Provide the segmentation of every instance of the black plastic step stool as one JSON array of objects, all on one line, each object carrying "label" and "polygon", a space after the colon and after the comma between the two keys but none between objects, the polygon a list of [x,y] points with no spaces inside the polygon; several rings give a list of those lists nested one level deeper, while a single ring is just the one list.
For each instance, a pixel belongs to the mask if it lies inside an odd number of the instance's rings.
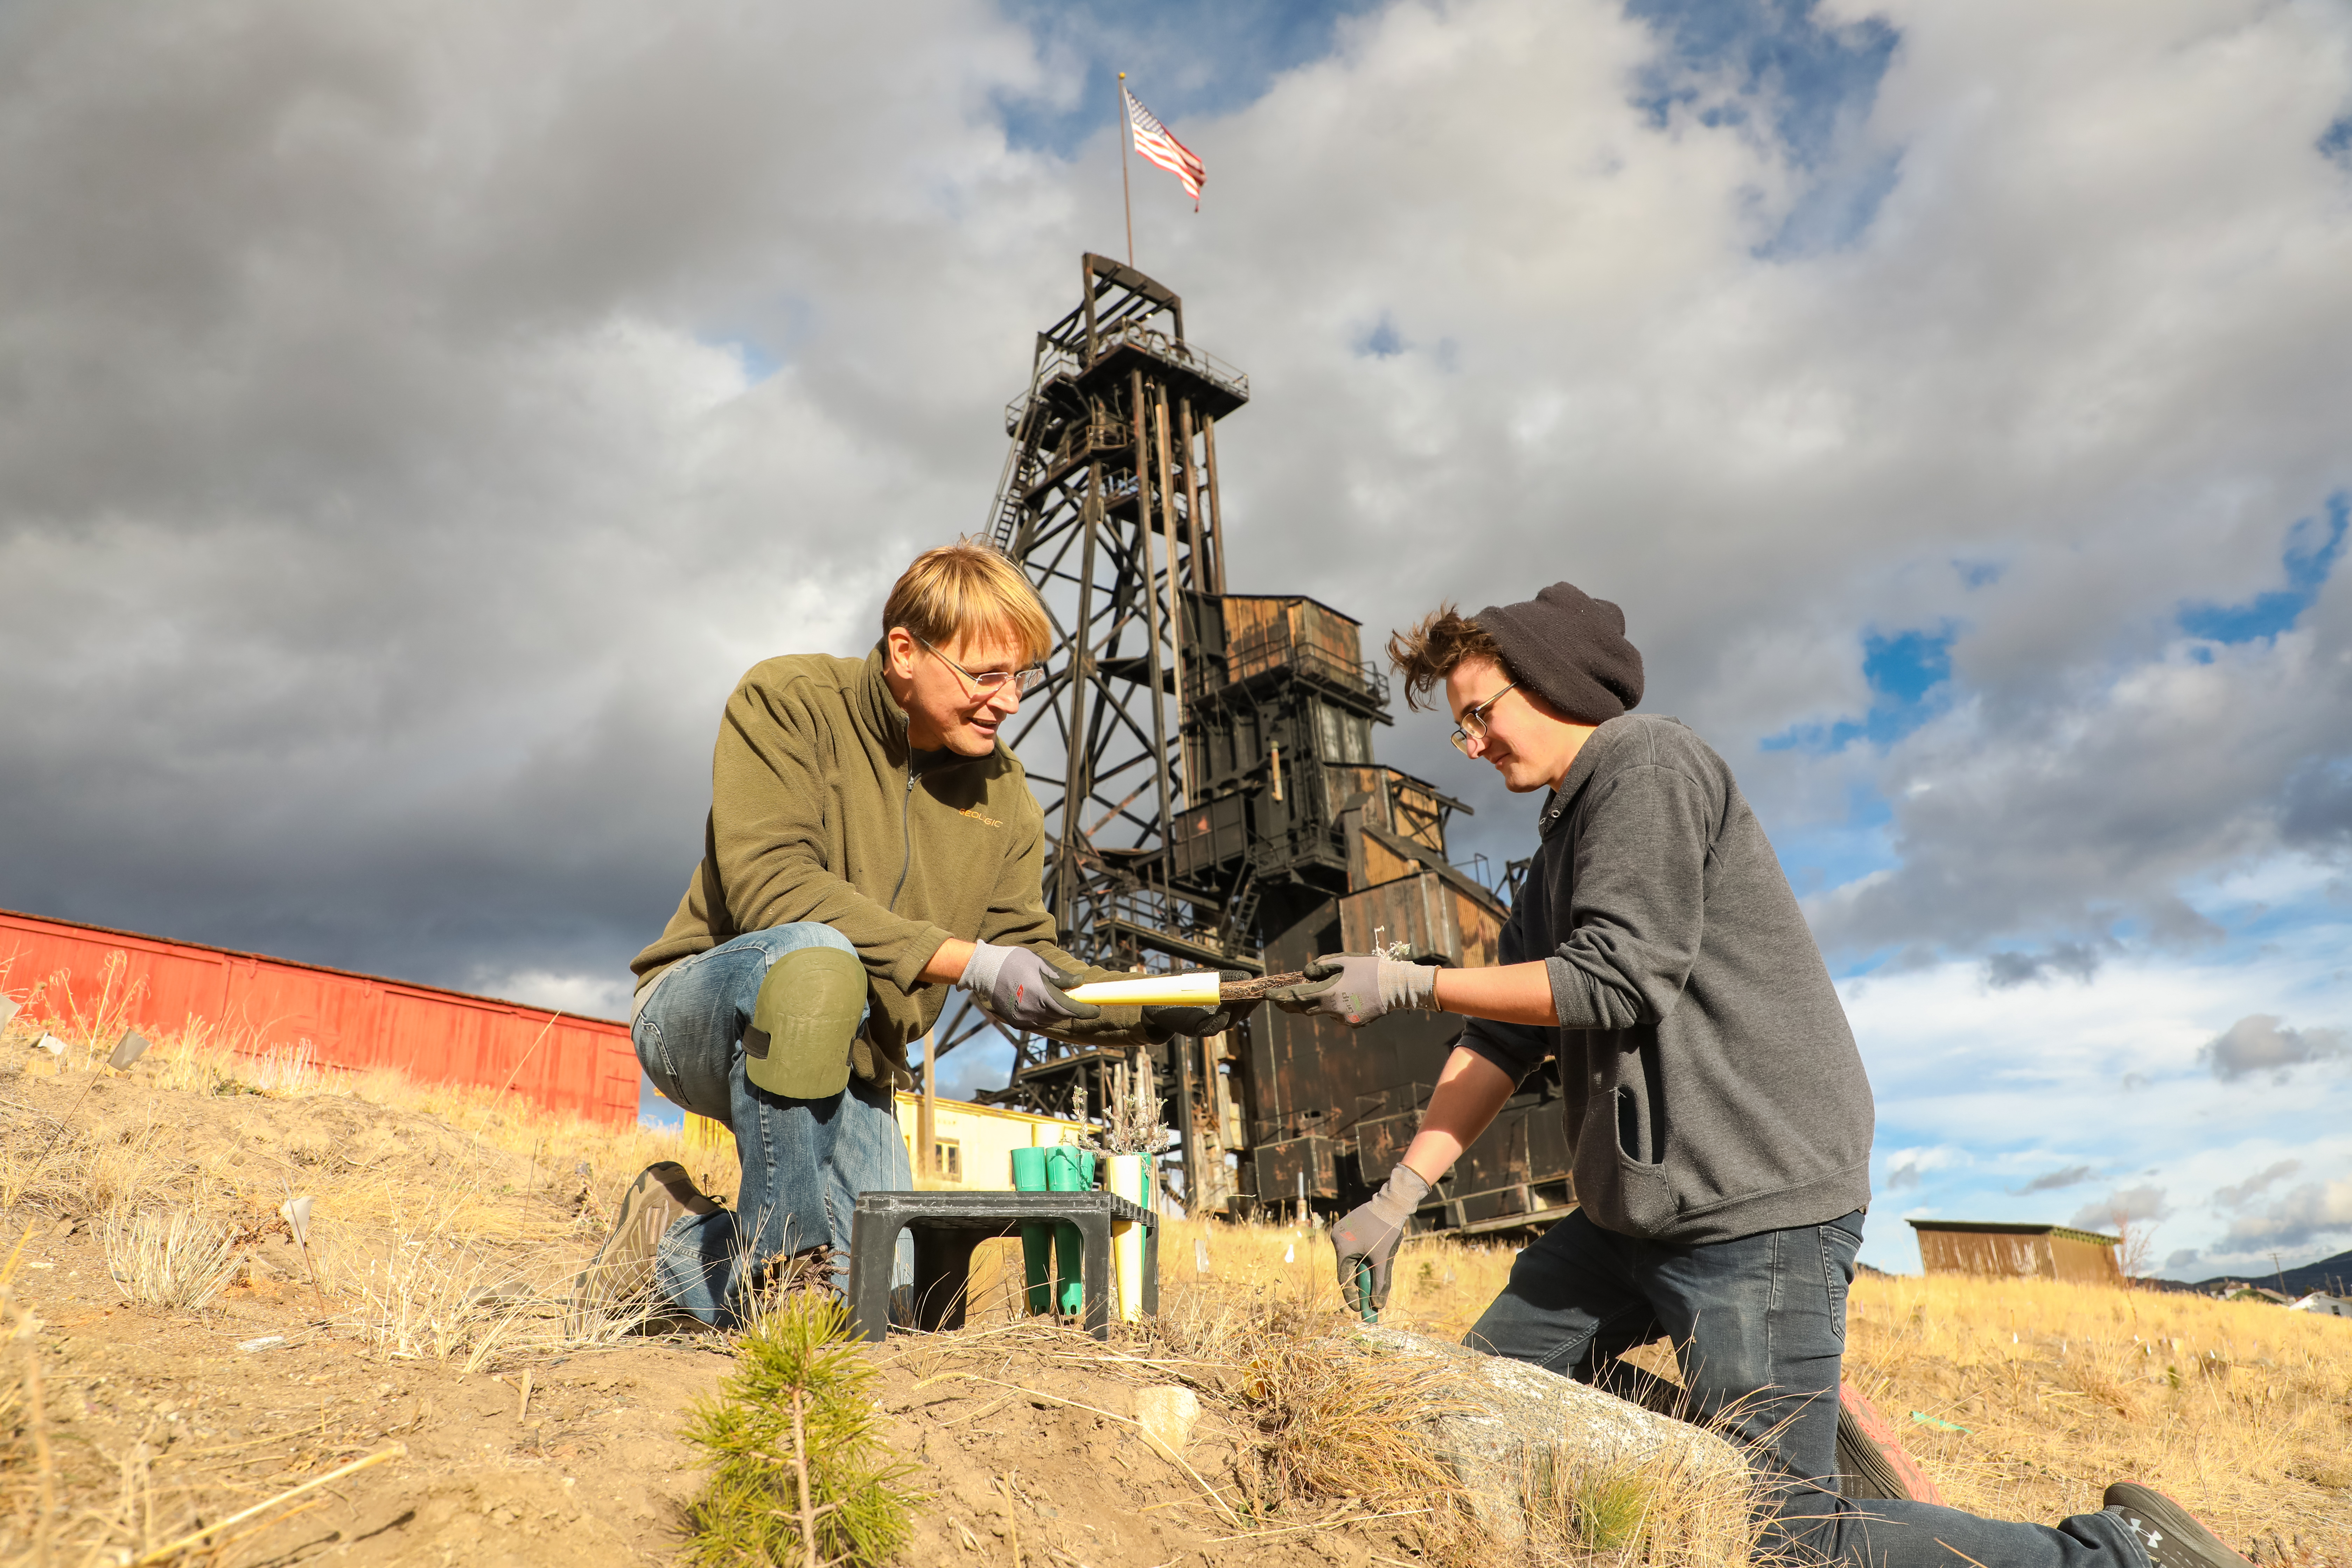
[{"label": "black plastic step stool", "polygon": [[913,1301],[917,1327],[928,1331],[952,1331],[964,1325],[971,1256],[980,1241],[1018,1236],[1024,1225],[1068,1223],[1082,1233],[1083,1327],[1097,1340],[1107,1340],[1111,1294],[1111,1233],[1114,1223],[1139,1223],[1146,1227],[1141,1311],[1158,1311],[1158,1215],[1124,1198],[1102,1192],[992,1192],[967,1193],[872,1191],[859,1195],[854,1214],[848,1288],[854,1332],[866,1341],[881,1342],[889,1327],[892,1265],[900,1230],[912,1230],[915,1247]]}]

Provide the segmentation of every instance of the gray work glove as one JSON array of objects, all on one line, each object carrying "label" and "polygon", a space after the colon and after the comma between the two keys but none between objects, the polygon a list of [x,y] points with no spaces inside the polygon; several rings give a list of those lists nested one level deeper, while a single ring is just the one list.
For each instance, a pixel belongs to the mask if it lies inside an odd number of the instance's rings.
[{"label": "gray work glove", "polygon": [[[1200,1037],[1224,1034],[1257,1006],[1257,999],[1223,1001],[1217,1007],[1192,1005],[1149,1005],[1141,1008],[1141,1021],[1156,1045],[1175,1035]],[[1219,971],[1221,982],[1237,982],[1250,978],[1244,971]]]},{"label": "gray work glove", "polygon": [[1028,948],[978,942],[959,983],[967,988],[982,1009],[1003,1024],[1019,1030],[1042,1032],[1077,1019],[1098,1018],[1100,1008],[1069,998],[1065,990],[1080,983],[1080,976],[1062,971]]},{"label": "gray work glove", "polygon": [[1306,983],[1270,991],[1267,998],[1285,1010],[1296,1014],[1318,1014],[1338,1018],[1354,1028],[1400,1008],[1436,1011],[1433,968],[1423,964],[1396,961],[1370,954],[1341,954],[1318,957],[1305,968]]},{"label": "gray work glove", "polygon": [[[1379,1194],[1335,1224],[1330,1234],[1335,1249],[1340,1290],[1348,1307],[1370,1320],[1384,1306],[1390,1292],[1395,1253],[1414,1213],[1431,1191],[1431,1184],[1405,1164],[1398,1164]],[[1369,1300],[1359,1279],[1359,1265],[1369,1265]]]}]

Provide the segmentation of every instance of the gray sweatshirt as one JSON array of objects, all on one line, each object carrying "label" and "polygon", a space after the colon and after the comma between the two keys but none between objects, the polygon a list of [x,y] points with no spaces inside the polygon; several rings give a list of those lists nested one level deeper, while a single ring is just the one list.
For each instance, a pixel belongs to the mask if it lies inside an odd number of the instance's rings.
[{"label": "gray sweatshirt", "polygon": [[1867,1206],[1874,1105],[1864,1070],[1831,978],[1771,847],[1723,760],[1683,723],[1662,717],[1625,714],[1598,727],[1540,814],[1541,847],[1499,942],[1502,963],[1543,959],[1549,969],[1559,1028],[1472,1021],[1459,1042],[1518,1079],[1559,1056],[1578,1202],[1598,1226],[1631,1237],[1683,1244],[1717,1242],[1831,1219]]}]

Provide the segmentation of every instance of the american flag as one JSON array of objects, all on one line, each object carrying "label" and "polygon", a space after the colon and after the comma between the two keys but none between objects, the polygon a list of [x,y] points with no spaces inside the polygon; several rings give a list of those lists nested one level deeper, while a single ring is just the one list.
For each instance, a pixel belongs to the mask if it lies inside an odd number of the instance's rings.
[{"label": "american flag", "polygon": [[1196,204],[1196,212],[1206,171],[1200,158],[1173,137],[1160,121],[1150,112],[1129,90],[1122,87],[1135,149],[1146,160],[1177,175]]}]

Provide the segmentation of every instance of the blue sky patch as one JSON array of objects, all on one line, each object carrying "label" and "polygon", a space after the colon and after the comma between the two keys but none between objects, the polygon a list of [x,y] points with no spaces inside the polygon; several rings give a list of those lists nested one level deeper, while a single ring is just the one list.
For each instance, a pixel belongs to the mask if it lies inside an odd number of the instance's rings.
[{"label": "blue sky patch", "polygon": [[2287,587],[2261,593],[2241,605],[2224,605],[2209,602],[2183,605],[2177,616],[2179,626],[2189,636],[2224,644],[2236,644],[2271,637],[2291,628],[2325,583],[2340,553],[2352,516],[2352,493],[2338,491],[2327,500],[2325,528],[2316,517],[2299,520],[2289,532],[2283,561]]},{"label": "blue sky patch", "polygon": [[1772,238],[1752,250],[1759,259],[1773,260],[1832,251],[1854,244],[1867,229],[1879,206],[1898,183],[1900,155],[1890,153],[1822,177],[1801,194]]},{"label": "blue sky patch", "polygon": [[2006,571],[2006,563],[1992,562],[1975,562],[1956,560],[1951,563],[1966,587],[1972,591],[1999,582]]},{"label": "blue sky patch", "polygon": [[1784,833],[1767,831],[1786,876],[1800,898],[1839,887],[1878,870],[1891,868],[1898,863],[1889,835],[1894,814],[1887,800],[1874,789],[1859,784],[1849,791],[1845,818],[1835,823],[1810,823]]},{"label": "blue sky patch", "polygon": [[1001,0],[1004,15],[1034,36],[1052,69],[1083,84],[1075,101],[1061,105],[1036,99],[1007,100],[1000,107],[1008,139],[1019,150],[1045,150],[1067,159],[1089,138],[1118,121],[1117,72],[1125,69],[1137,97],[1190,145],[1183,121],[1222,115],[1257,100],[1279,74],[1329,54],[1341,21],[1377,8],[1376,0],[1313,0],[1271,6],[1250,0],[1178,0],[1145,6],[1120,0]]},{"label": "blue sky patch", "polygon": [[1627,15],[1654,27],[1670,52],[1643,71],[1634,101],[1663,127],[1676,106],[1686,106],[1706,124],[1743,123],[1748,110],[1739,101],[1709,98],[1700,78],[1728,75],[1741,95],[1768,104],[1774,133],[1798,166],[1811,168],[1828,163],[1843,124],[1868,111],[1900,36],[1877,17],[1843,25],[1822,23],[1813,0],[1627,0]]},{"label": "blue sky patch", "polygon": [[755,385],[769,379],[782,368],[782,359],[760,344],[747,339],[735,339],[723,345],[734,353],[741,365],[748,384]]},{"label": "blue sky patch", "polygon": [[2317,150],[2326,158],[2352,170],[2352,114],[2347,114],[2337,119],[2329,125],[2316,143]]},{"label": "blue sky patch", "polygon": [[1909,630],[1889,635],[1869,632],[1863,637],[1863,671],[1874,700],[1863,719],[1843,718],[1826,724],[1799,724],[1760,742],[1763,751],[1796,750],[1823,755],[1838,752],[1855,741],[1864,739],[1883,748],[1911,733],[1948,705],[1950,671],[1949,647],[1958,630],[1948,625],[1935,631]]},{"label": "blue sky patch", "polygon": [[1370,330],[1359,333],[1351,346],[1358,357],[1390,358],[1404,353],[1408,345],[1398,331],[1391,317],[1384,311]]}]

